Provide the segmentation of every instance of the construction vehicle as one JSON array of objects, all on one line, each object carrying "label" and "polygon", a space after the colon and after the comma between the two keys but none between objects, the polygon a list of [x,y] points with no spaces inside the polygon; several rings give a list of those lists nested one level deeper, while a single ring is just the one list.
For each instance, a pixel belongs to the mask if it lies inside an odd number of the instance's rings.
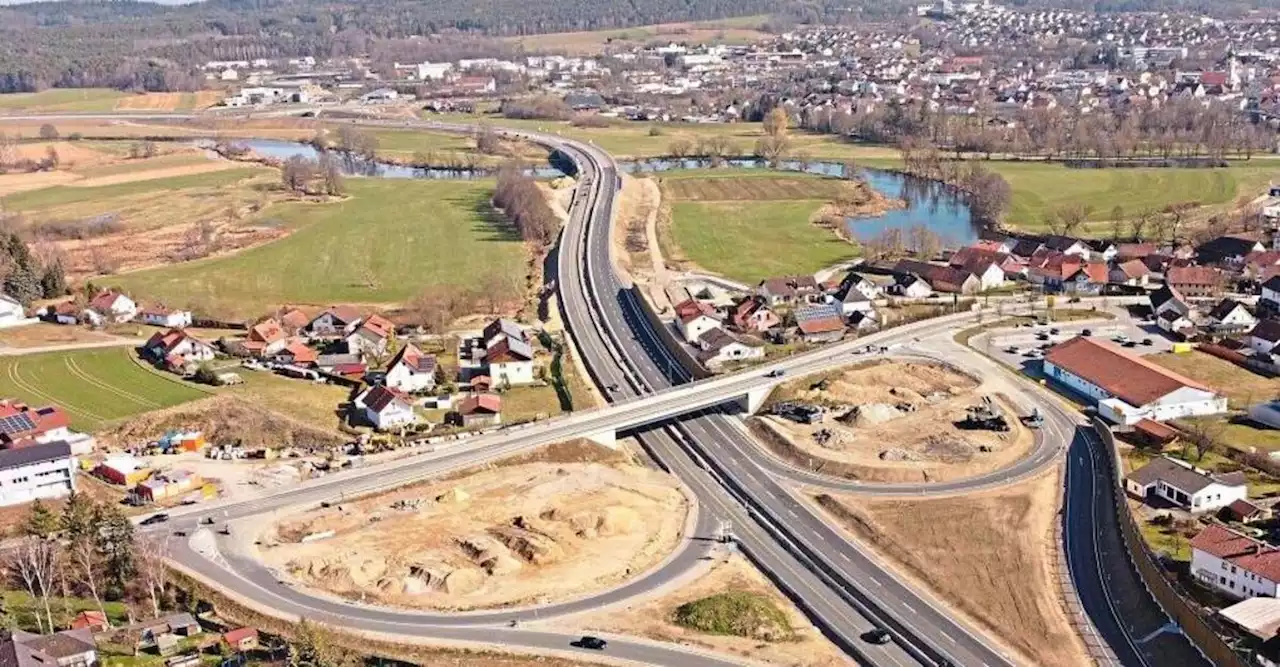
[{"label": "construction vehicle", "polygon": [[959,428],[975,430],[989,430],[999,432],[1009,432],[1009,425],[1000,407],[993,402],[989,396],[984,396],[980,404],[967,407],[965,417],[959,424]]},{"label": "construction vehicle", "polygon": [[1040,412],[1038,408],[1033,408],[1031,412],[1022,418],[1023,424],[1029,428],[1034,429],[1038,429],[1043,426],[1044,420],[1042,413]]}]

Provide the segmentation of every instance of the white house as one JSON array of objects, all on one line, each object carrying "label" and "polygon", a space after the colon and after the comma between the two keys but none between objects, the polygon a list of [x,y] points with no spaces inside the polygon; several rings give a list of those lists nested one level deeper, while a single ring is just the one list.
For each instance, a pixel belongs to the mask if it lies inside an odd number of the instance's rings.
[{"label": "white house", "polygon": [[1247,487],[1245,478],[1242,472],[1214,474],[1198,469],[1187,463],[1166,457],[1159,457],[1129,474],[1125,479],[1126,490],[1133,496],[1146,500],[1160,498],[1193,513],[1213,511],[1223,508],[1238,500],[1247,500]]},{"label": "white house", "polygon": [[381,385],[377,385],[368,389],[355,399],[355,406],[362,411],[366,419],[378,429],[386,430],[416,423],[418,419],[409,396],[400,391]]},{"label": "white house", "polygon": [[436,385],[435,375],[437,368],[437,361],[435,357],[424,353],[411,343],[404,346],[391,361],[386,374],[385,383],[388,387],[407,392],[420,392],[433,390]]},{"label": "white house", "polygon": [[72,454],[70,445],[64,442],[50,442],[0,450],[0,507],[28,502],[37,499],[59,498],[70,494],[74,489],[75,458]]},{"label": "white house", "polygon": [[503,336],[492,345],[486,348],[484,360],[486,371],[495,386],[512,386],[527,385],[534,382],[534,356],[531,345],[527,341]]},{"label": "white house", "polygon": [[159,304],[142,310],[137,317],[145,324],[170,328],[184,328],[192,325],[192,315],[190,311],[170,309]]},{"label": "white house", "polygon": [[1215,523],[1207,526],[1190,541],[1192,556],[1189,570],[1196,579],[1230,597],[1237,599],[1245,599],[1257,597],[1276,597],[1280,592],[1280,551],[1271,545],[1252,538]]},{"label": "white house", "polygon": [[1280,320],[1269,319],[1258,323],[1249,334],[1247,341],[1250,347],[1257,352],[1265,354],[1271,353],[1280,342]]},{"label": "white house", "polygon": [[1053,347],[1044,357],[1043,371],[1046,376],[1097,402],[1098,414],[1113,423],[1131,425],[1145,418],[1160,422],[1183,417],[1219,414],[1227,411],[1227,399],[1202,384],[1168,370],[1141,357],[1127,353],[1115,345],[1089,337],[1080,336]]},{"label": "white house", "polygon": [[1207,316],[1207,320],[1214,330],[1221,332],[1238,332],[1250,330],[1256,325],[1257,320],[1249,310],[1241,303],[1232,299],[1222,299]]},{"label": "white house", "polygon": [[453,64],[448,62],[439,63],[423,62],[416,65],[416,70],[417,78],[424,81],[433,80],[442,80],[453,68]]},{"label": "white house", "polygon": [[717,318],[715,308],[704,302],[693,299],[689,299],[675,306],[678,327],[685,340],[690,343],[696,343],[703,334],[711,330],[719,328],[722,322]]},{"label": "white house", "polygon": [[729,362],[764,358],[764,348],[760,344],[752,345],[720,328],[714,328],[704,333],[697,341],[700,351],[698,358],[707,368],[715,368]]},{"label": "white house", "polygon": [[385,353],[391,336],[394,331],[394,323],[376,314],[362,320],[357,328],[346,336],[345,340],[348,354],[360,354],[380,355]]},{"label": "white house", "polygon": [[354,307],[346,305],[332,306],[311,320],[304,329],[308,333],[318,336],[338,336],[345,337],[355,331],[362,319],[360,312]]},{"label": "white house", "polygon": [[199,363],[214,359],[216,352],[212,345],[189,335],[181,329],[170,329],[164,332],[155,332],[142,348],[156,361],[176,363],[180,364]]},{"label": "white house", "polygon": [[923,279],[913,275],[901,275],[895,284],[890,288],[892,292],[905,298],[914,299],[923,299],[928,297],[933,294],[933,289],[928,282]]},{"label": "white house", "polygon": [[107,290],[96,295],[89,303],[86,314],[91,321],[96,324],[129,322],[136,316],[138,310],[137,305],[132,299],[125,295],[111,290]]},{"label": "white house", "polygon": [[25,310],[20,302],[6,294],[0,293],[0,328],[16,326],[32,322],[33,320],[26,317]]}]

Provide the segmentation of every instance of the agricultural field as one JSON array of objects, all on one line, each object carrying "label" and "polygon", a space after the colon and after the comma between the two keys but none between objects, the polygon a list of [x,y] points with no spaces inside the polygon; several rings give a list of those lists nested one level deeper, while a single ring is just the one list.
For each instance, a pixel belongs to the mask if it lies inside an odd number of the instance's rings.
[{"label": "agricultural field", "polygon": [[8,112],[19,113],[46,112],[102,112],[114,110],[118,101],[129,94],[112,89],[69,89],[57,88],[35,93],[16,93],[0,95],[0,113]]},{"label": "agricultural field", "polygon": [[522,298],[526,251],[519,237],[488,207],[492,181],[446,182],[403,180],[349,179],[347,199],[328,203],[290,202],[274,206],[258,224],[275,226],[288,233],[287,238],[234,254],[121,275],[104,283],[120,286],[143,298],[230,316],[255,316],[284,303],[322,305],[342,302],[384,305],[406,302],[431,287],[447,285],[469,287],[500,279],[512,294]]},{"label": "agricultural field", "polygon": [[226,96],[225,92],[216,90],[203,90],[195,92],[183,92],[161,93],[151,92],[123,97],[118,99],[115,106],[116,111],[191,111],[204,109],[217,105]]},{"label": "agricultural field", "polygon": [[659,227],[659,237],[668,262],[689,264],[749,284],[754,284],[769,276],[810,273],[855,256],[856,248],[830,231],[814,224],[810,219],[829,199],[841,181],[789,174],[740,172],[689,173],[663,177],[664,203],[670,207],[670,223]]},{"label": "agricultural field", "polygon": [[134,352],[127,348],[103,349],[48,353],[0,358],[0,395],[15,397],[33,405],[58,404],[68,411],[74,429],[96,431],[111,422],[149,411],[168,407],[203,397],[206,393],[194,387],[141,366],[133,357]]},{"label": "agricultural field", "polygon": [[672,23],[633,27],[624,29],[542,34],[509,38],[505,40],[531,52],[549,49],[565,52],[572,55],[593,55],[602,53],[608,48],[618,49],[655,42],[667,43],[672,41],[688,44],[716,43],[721,44],[746,44],[767,39],[770,35],[759,30],[760,26],[768,20],[768,16],[748,16],[709,21]]}]

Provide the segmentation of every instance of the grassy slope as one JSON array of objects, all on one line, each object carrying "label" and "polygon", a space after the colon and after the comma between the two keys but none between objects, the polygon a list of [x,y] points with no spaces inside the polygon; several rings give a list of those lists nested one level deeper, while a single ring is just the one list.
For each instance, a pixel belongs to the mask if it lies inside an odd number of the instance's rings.
[{"label": "grassy slope", "polygon": [[46,90],[38,93],[17,93],[0,95],[0,111],[109,111],[114,110],[117,100],[127,94],[113,89],[59,89]]},{"label": "grassy slope", "polygon": [[132,196],[161,191],[200,187],[218,187],[231,184],[262,171],[258,168],[238,168],[222,171],[137,181],[93,187],[57,186],[19,193],[3,198],[4,206],[11,210],[29,210],[120,197]]},{"label": "grassy slope", "polygon": [[[671,205],[673,238],[680,250],[690,261],[703,268],[752,285],[766,277],[798,273],[810,273],[854,255],[855,247],[809,221],[810,217],[824,202],[823,195],[828,194],[830,180],[812,177],[813,199],[783,199],[798,196],[793,187],[776,188],[777,200],[739,201],[700,201],[674,200]],[[762,191],[771,190],[771,172],[756,171],[693,172],[673,175],[678,185],[673,189],[691,197],[698,197],[697,187],[690,187],[689,181],[706,181],[706,191],[723,190],[723,178],[740,180],[733,189]],[[789,173],[783,181],[792,187],[798,180]]]},{"label": "grassy slope", "polygon": [[246,315],[258,314],[279,303],[325,304],[339,302],[375,303],[404,302],[432,285],[470,285],[489,272],[499,271],[515,276],[524,274],[524,251],[519,239],[491,215],[487,202],[493,182],[440,182],[399,180],[349,179],[349,199],[329,204],[292,203],[272,208],[268,214],[296,232],[285,239],[235,255],[129,274],[110,281],[145,297],[175,304],[218,302]]},{"label": "grassy slope", "polygon": [[6,358],[0,361],[0,395],[16,397],[35,405],[60,404],[69,411],[73,427],[94,431],[107,421],[123,418],[151,410],[174,405],[205,396],[203,392],[140,367],[131,357],[132,351],[121,348],[43,354]]}]

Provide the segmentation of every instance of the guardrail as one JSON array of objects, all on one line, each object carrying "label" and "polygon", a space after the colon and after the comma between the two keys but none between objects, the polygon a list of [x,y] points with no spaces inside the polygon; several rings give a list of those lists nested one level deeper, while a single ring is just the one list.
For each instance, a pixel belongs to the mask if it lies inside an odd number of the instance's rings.
[{"label": "guardrail", "polygon": [[1106,460],[1111,469],[1109,489],[1113,506],[1126,550],[1145,587],[1159,605],[1180,627],[1184,635],[1217,667],[1250,667],[1248,663],[1219,636],[1200,614],[1194,605],[1183,597],[1164,575],[1156,557],[1148,547],[1128,506],[1122,480],[1123,476],[1114,434],[1108,425],[1098,417],[1093,416],[1093,427],[1103,445]]}]

